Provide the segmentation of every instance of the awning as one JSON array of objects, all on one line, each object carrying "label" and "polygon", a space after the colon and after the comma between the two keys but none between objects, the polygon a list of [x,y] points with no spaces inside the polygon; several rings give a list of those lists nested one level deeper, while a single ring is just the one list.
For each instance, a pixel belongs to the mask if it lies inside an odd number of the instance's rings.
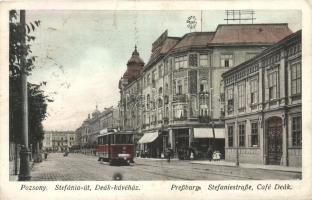
[{"label": "awning", "polygon": [[108,129],[106,128],[101,130],[100,131],[101,136],[103,134],[108,133]]},{"label": "awning", "polygon": [[[213,138],[213,132],[212,128],[194,128],[194,138]],[[224,133],[224,129],[222,128],[214,128],[215,136],[215,138],[219,139],[223,139],[225,138]]]},{"label": "awning", "polygon": [[142,136],[138,142],[140,144],[146,143],[150,143],[154,141],[158,136],[158,132],[153,132],[149,133],[146,133]]}]

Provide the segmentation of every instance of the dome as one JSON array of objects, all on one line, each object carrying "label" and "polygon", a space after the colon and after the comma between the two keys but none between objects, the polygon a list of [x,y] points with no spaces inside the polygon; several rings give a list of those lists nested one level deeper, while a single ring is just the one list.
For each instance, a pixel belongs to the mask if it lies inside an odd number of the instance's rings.
[{"label": "dome", "polygon": [[136,64],[140,65],[144,65],[144,63],[142,59],[141,59],[137,50],[137,46],[135,44],[135,49],[132,54],[132,57],[128,60],[127,65]]}]

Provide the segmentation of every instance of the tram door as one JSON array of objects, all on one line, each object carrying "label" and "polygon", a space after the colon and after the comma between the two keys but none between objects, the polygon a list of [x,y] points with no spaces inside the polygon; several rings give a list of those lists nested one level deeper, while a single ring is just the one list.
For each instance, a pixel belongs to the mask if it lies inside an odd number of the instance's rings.
[{"label": "tram door", "polygon": [[282,119],[278,117],[272,117],[267,120],[267,132],[266,136],[267,140],[267,164],[272,165],[280,165],[283,151],[282,144]]}]

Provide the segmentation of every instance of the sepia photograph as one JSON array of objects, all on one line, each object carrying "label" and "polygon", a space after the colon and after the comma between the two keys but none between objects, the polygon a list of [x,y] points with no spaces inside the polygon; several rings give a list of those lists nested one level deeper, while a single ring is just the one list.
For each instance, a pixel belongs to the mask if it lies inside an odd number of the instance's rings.
[{"label": "sepia photograph", "polygon": [[[7,146],[6,156],[7,170],[2,169],[10,184],[15,184],[18,191],[72,191],[138,191],[144,189],[144,183],[151,184],[155,181],[164,181],[169,184],[167,190],[179,192],[268,191],[281,192],[294,190],[292,183],[301,184],[303,179],[304,150],[303,101],[304,93],[303,68],[303,13],[301,9],[273,9],[228,7],[212,9],[204,7],[193,9],[114,9],[26,8],[10,6],[5,14],[8,31],[6,73],[1,75],[7,82],[7,111],[6,118],[7,141],[0,141]],[[194,181],[209,181],[205,184],[198,185]],[[249,181],[262,181],[250,186]],[[81,181],[96,181],[94,185]]]}]

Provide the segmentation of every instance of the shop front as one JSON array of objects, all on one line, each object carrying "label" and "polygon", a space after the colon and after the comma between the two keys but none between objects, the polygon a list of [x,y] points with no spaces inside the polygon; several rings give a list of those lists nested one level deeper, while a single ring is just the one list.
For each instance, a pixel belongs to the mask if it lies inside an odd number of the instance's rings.
[{"label": "shop front", "polygon": [[211,128],[194,128],[194,137],[193,141],[191,145],[192,149],[194,152],[194,158],[197,159],[210,159],[212,155],[211,156],[212,153],[217,151],[221,153],[221,159],[224,159],[224,155],[225,141],[224,129],[222,128],[214,128],[214,130]]},{"label": "shop front", "polygon": [[157,131],[153,132],[145,133],[144,134],[137,143],[140,145],[140,154],[139,152],[140,157],[149,158],[160,158],[163,149],[162,145],[163,142],[162,137],[159,137],[159,132]]}]

